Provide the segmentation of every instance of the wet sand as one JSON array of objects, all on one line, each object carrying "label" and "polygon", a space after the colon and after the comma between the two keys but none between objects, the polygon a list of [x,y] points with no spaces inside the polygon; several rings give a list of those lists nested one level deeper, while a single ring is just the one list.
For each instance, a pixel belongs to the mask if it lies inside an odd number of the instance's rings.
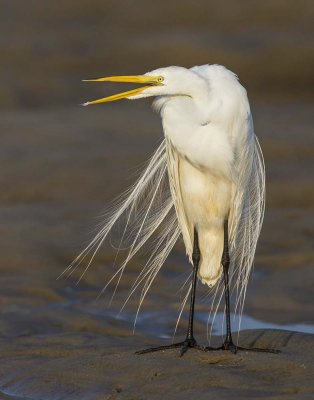
[{"label": "wet sand", "polygon": [[[132,333],[138,297],[131,298],[126,310],[116,319],[117,314],[145,256],[137,257],[129,266],[112,305],[108,308],[111,291],[95,303],[98,293],[111,276],[114,251],[105,245],[79,285],[74,285],[81,272],[71,279],[55,281],[57,277],[92,235],[104,205],[132,182],[139,166],[155,148],[161,133],[159,119],[149,110],[149,104],[128,102],[110,106],[106,109],[73,109],[44,112],[6,113],[2,118],[4,157],[7,172],[6,190],[2,192],[1,224],[1,346],[0,387],[4,393],[31,399],[92,399],[209,398],[243,398],[306,399],[314,395],[311,375],[314,336],[286,331],[241,331],[239,344],[250,345],[257,339],[256,345],[282,349],[281,355],[241,353],[235,356],[228,353],[205,354],[191,351],[181,360],[176,351],[138,357],[133,354],[135,350],[163,342],[170,343],[182,294],[177,293],[190,269],[180,242],[173,251],[151,289],[141,311],[135,337]],[[268,205],[263,229],[257,253],[255,269],[249,288],[244,312],[252,318],[278,324],[313,324],[312,299],[314,274],[313,265],[313,211],[311,205],[310,165],[313,154],[311,127],[313,123],[306,105],[290,106],[289,115],[278,105],[268,106],[260,102],[255,108],[256,125],[264,149],[268,175]],[[199,286],[195,331],[200,343],[207,344],[206,325],[200,317],[208,312],[209,304],[204,287]],[[176,334],[176,341],[184,336],[187,318],[185,312]],[[302,130],[295,136],[296,124],[303,120]],[[274,124],[281,127],[274,138],[272,131]],[[287,169],[295,173],[287,178]]]},{"label": "wet sand", "polygon": [[273,346],[282,350],[282,354],[272,354],[241,352],[235,355],[225,352],[216,352],[208,353],[190,350],[184,357],[179,358],[176,350],[139,356],[134,354],[135,350],[144,346],[160,344],[156,339],[138,336],[126,337],[85,333],[78,334],[40,335],[19,338],[12,344],[7,345],[2,353],[1,372],[1,387],[6,394],[17,393],[24,398],[41,399],[90,399],[94,400],[117,399],[209,399],[247,399],[260,398],[283,399],[309,399],[313,398],[314,384],[312,377],[314,364],[311,350],[314,343],[314,336],[284,331],[243,331],[241,343],[248,346]]},{"label": "wet sand", "polygon": [[[314,157],[313,72],[313,2],[303,1],[283,6],[272,1],[230,4],[226,14],[223,4],[214,7],[203,0],[188,13],[188,3],[161,2],[153,9],[146,6],[148,2],[129,2],[123,9],[115,2],[66,0],[62,4],[30,1],[24,10],[18,1],[11,0],[3,3],[1,18],[3,32],[1,74],[5,79],[0,96],[1,161],[0,190],[0,280],[0,399],[48,400],[161,399],[255,399],[313,399],[313,383],[314,335],[292,332],[291,325],[313,328],[314,236],[314,216],[313,161]],[[129,265],[112,304],[108,307],[112,292],[112,286],[97,303],[95,299],[112,274],[115,254],[109,243],[103,246],[89,271],[76,286],[82,268],[68,280],[55,280],[93,236],[101,219],[100,215],[113,199],[133,183],[144,163],[160,142],[162,135],[159,117],[152,112],[148,101],[115,103],[100,107],[83,108],[76,104],[103,94],[103,88],[79,83],[81,78],[109,74],[140,73],[148,69],[170,64],[192,65],[208,62],[223,63],[238,73],[250,96],[256,130],[265,156],[267,179],[267,199],[265,219],[257,251],[255,265],[243,313],[266,327],[275,324],[285,330],[252,329],[240,331],[239,344],[278,348],[283,351],[280,355],[247,353],[202,353],[191,350],[182,358],[174,351],[135,357],[134,350],[171,341],[183,292],[178,292],[190,270],[181,241],[177,244],[151,288],[141,310],[134,336],[132,332],[140,293],[132,297],[122,314],[118,313],[147,255],[138,255]],[[207,345],[206,318],[210,302],[205,288],[199,284],[197,297],[195,334],[200,343]],[[184,311],[175,340],[181,340],[185,334],[187,315]],[[220,326],[214,329],[213,344],[221,344]]]}]

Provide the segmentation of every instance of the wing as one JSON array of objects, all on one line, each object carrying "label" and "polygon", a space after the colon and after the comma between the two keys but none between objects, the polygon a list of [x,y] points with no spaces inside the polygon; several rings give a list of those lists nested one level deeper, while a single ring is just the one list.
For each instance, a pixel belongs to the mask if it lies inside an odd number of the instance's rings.
[{"label": "wing", "polygon": [[[242,90],[243,108],[247,114],[247,118],[243,115],[243,122],[234,127],[234,132],[230,133],[234,148],[235,159],[234,164],[232,206],[229,216],[229,243],[231,260],[230,275],[230,283],[236,291],[236,295],[237,299],[235,309],[239,309],[241,315],[242,311],[249,277],[253,264],[256,247],[263,221],[265,204],[265,167],[262,152],[257,138],[254,133],[252,118],[245,90],[241,86]],[[210,82],[210,74],[216,70],[220,71],[225,68],[221,66],[216,66],[200,65],[190,69]],[[237,76],[230,71],[229,72],[237,81]]]}]

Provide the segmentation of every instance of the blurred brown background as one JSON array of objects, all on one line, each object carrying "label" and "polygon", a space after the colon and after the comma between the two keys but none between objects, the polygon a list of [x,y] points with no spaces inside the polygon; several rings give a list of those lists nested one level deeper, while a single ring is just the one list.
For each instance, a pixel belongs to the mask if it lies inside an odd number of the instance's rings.
[{"label": "blurred brown background", "polygon": [[116,73],[140,73],[160,66],[175,65],[190,66],[207,63],[220,63],[237,72],[253,98],[275,96],[282,99],[311,98],[314,84],[313,69],[314,63],[313,34],[314,9],[312,0],[306,1],[279,0],[273,1],[243,0],[237,1],[167,1],[67,0],[63,1],[13,0],[2,0],[1,5],[1,76],[3,80],[0,102],[4,108],[29,107],[65,106],[85,99],[87,89],[79,83],[81,78]]},{"label": "blurred brown background", "polygon": [[[256,131],[264,151],[267,171],[267,209],[264,226],[257,253],[256,276],[249,289],[245,312],[258,319],[280,323],[313,323],[313,229],[314,83],[314,2],[310,0],[243,1],[134,1],[84,0],[43,1],[2,0],[0,5],[1,89],[1,181],[0,203],[1,225],[1,288],[0,303],[2,310],[1,334],[7,337],[43,332],[74,330],[103,331],[104,318],[72,306],[85,298],[91,302],[109,277],[114,254],[105,247],[77,289],[73,281],[63,282],[55,279],[86,243],[99,220],[95,218],[109,201],[132,183],[139,167],[152,153],[162,134],[159,118],[150,111],[149,101],[133,102],[124,101],[102,106],[83,108],[78,104],[118,89],[113,85],[83,84],[80,79],[116,74],[139,74],[158,67],[172,65],[190,66],[208,63],[223,64],[236,73],[247,90],[251,101]],[[147,310],[160,306],[166,315],[170,308],[176,311],[178,300],[171,286],[188,267],[182,249],[179,245],[167,262],[147,302]],[[135,259],[118,295],[124,297],[138,270]],[[136,300],[130,310],[136,310]],[[170,331],[175,322],[171,318]]]}]

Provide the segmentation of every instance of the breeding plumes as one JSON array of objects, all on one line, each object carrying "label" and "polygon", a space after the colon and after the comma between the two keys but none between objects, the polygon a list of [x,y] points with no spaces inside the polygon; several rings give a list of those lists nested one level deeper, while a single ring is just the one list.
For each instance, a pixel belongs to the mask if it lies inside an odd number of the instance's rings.
[{"label": "breeding plumes", "polygon": [[[83,105],[97,104],[122,99],[138,99],[146,97],[155,97],[153,107],[161,116],[164,134],[164,139],[150,160],[145,170],[133,187],[124,194],[109,213],[105,224],[92,241],[65,271],[70,275],[82,261],[86,261],[85,274],[96,253],[115,224],[124,216],[125,224],[121,242],[127,237],[131,237],[131,243],[126,257],[104,289],[114,280],[118,283],[130,259],[150,240],[155,244],[146,263],[130,291],[130,297],[137,288],[141,287],[140,305],[151,284],[177,240],[182,235],[188,257],[193,266],[190,288],[190,315],[186,340],[182,342],[141,351],[143,353],[177,347],[181,347],[181,355],[190,347],[208,351],[214,348],[199,346],[193,336],[193,321],[196,281],[198,276],[202,283],[214,289],[221,286],[225,295],[226,337],[220,349],[235,351],[242,348],[233,343],[230,324],[229,287],[236,292],[236,309],[242,313],[245,294],[264,215],[265,177],[263,157],[254,129],[250,108],[246,92],[235,74],[221,65],[201,65],[189,69],[174,66],[157,69],[140,76],[117,76],[89,80],[97,82],[131,82],[144,84],[144,86],[122,93],[86,103]],[[246,349],[260,351],[274,351],[265,349]]]}]

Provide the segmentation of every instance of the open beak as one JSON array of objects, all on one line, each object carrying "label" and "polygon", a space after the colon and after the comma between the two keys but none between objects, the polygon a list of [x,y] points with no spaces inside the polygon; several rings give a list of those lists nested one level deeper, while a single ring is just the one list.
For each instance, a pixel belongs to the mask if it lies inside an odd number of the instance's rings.
[{"label": "open beak", "polygon": [[108,77],[93,79],[83,80],[86,82],[129,82],[142,84],[146,85],[139,88],[106,97],[92,101],[85,102],[83,105],[84,106],[103,103],[118,100],[136,95],[140,93],[144,90],[152,86],[157,86],[162,85],[163,78],[159,76],[137,75],[139,76],[116,76]]}]

